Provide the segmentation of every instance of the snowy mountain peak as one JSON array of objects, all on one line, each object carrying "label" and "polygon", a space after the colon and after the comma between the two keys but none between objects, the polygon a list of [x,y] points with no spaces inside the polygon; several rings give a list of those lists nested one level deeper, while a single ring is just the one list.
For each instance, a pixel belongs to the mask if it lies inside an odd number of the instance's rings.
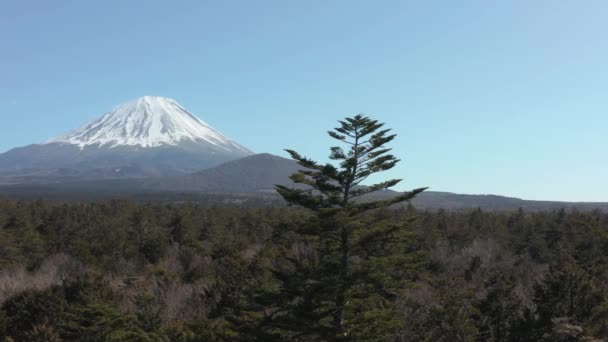
[{"label": "snowy mountain peak", "polygon": [[119,106],[95,120],[63,136],[51,140],[47,143],[64,143],[77,145],[81,148],[94,145],[111,147],[128,146],[155,147],[165,145],[176,145],[186,142],[209,144],[228,152],[232,151],[249,154],[252,152],[226,137],[203,121],[192,114],[174,100],[169,98],[157,96],[144,96]]}]

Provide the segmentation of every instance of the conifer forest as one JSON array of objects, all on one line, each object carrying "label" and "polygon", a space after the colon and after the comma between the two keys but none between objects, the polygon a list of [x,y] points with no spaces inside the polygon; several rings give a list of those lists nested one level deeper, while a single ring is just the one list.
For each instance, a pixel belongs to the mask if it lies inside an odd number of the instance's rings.
[{"label": "conifer forest", "polygon": [[328,133],[337,145],[329,148],[331,163],[319,163],[291,150],[286,150],[302,169],[291,176],[295,186],[277,186],[275,190],[287,205],[267,206],[189,202],[135,202],[122,199],[82,202],[0,200],[0,341],[447,341],[604,341],[608,336],[608,213],[600,211],[558,210],[420,210],[408,203],[426,188],[413,189],[388,198],[372,196],[398,184],[400,179],[386,179],[373,185],[366,181],[400,163],[399,156],[392,155],[390,145],[399,138],[381,123],[361,114],[344,119]]}]

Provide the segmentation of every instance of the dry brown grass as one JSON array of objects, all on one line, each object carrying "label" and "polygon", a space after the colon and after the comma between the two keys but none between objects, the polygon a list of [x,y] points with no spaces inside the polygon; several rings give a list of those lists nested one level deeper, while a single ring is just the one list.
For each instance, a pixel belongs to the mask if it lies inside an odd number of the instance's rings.
[{"label": "dry brown grass", "polygon": [[14,266],[13,268],[0,271],[0,305],[9,298],[27,290],[43,290],[48,288],[53,285],[61,284],[67,275],[73,272],[79,272],[82,266],[66,254],[57,254],[47,257],[37,269],[31,272],[27,270],[24,266]]}]

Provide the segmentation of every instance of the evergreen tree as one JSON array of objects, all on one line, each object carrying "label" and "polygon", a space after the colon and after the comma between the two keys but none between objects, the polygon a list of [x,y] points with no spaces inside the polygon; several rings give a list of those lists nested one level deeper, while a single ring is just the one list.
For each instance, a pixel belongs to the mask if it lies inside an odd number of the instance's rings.
[{"label": "evergreen tree", "polygon": [[514,331],[519,328],[523,317],[523,308],[521,302],[516,293],[516,285],[514,275],[500,272],[490,275],[486,281],[487,291],[487,295],[479,304],[481,320],[481,334],[487,341],[501,341],[518,340],[518,336],[514,336]]},{"label": "evergreen tree", "polygon": [[[577,264],[573,258],[567,257],[562,257],[557,264],[551,267],[546,277],[536,288],[534,301],[536,305],[537,323],[536,321],[538,331],[549,335],[554,334],[559,335],[564,326],[577,327],[582,332],[588,333],[584,328],[593,328],[588,330],[597,330],[605,334],[606,295],[594,278],[592,266],[586,269]],[[598,315],[601,311],[605,314]]]},{"label": "evergreen tree", "polygon": [[364,196],[396,186],[402,180],[392,179],[371,185],[361,185],[368,177],[393,168],[399,161],[386,146],[396,135],[383,128],[384,124],[363,115],[357,115],[339,122],[340,126],[327,133],[346,147],[346,151],[340,146],[331,147],[330,159],[339,162],[338,167],[328,163],[324,165],[302,156],[293,150],[286,151],[304,168],[290,177],[296,183],[307,185],[307,189],[276,186],[277,191],[290,204],[305,207],[314,213],[310,223],[297,229],[302,238],[282,271],[277,273],[283,282],[279,298],[283,305],[274,312],[270,320],[279,328],[291,331],[290,338],[302,337],[321,338],[331,340],[361,338],[370,335],[381,338],[386,334],[394,334],[400,322],[395,319],[393,301],[408,279],[408,266],[420,261],[420,255],[409,245],[411,235],[404,229],[409,221],[378,220],[369,212],[410,200],[426,188],[415,189],[386,200],[372,200]]}]

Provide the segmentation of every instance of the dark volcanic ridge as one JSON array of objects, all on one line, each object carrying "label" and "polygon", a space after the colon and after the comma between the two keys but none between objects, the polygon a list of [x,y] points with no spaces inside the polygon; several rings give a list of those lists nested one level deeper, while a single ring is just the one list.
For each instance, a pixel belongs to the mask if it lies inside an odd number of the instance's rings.
[{"label": "dark volcanic ridge", "polygon": [[[295,161],[270,154],[257,154],[224,163],[215,167],[189,174],[169,177],[135,178],[123,179],[77,181],[49,184],[17,184],[0,186],[0,196],[31,199],[40,198],[58,200],[104,200],[114,198],[126,198],[136,200],[165,201],[169,202],[196,201],[245,204],[249,202],[258,205],[285,205],[273,189],[276,184],[287,185],[294,185],[288,177],[300,168]],[[417,209],[428,210],[444,209],[449,210],[462,210],[480,208],[484,210],[516,210],[520,208],[533,211],[552,210],[563,208],[576,208],[580,210],[601,210],[608,211],[608,203],[600,202],[573,202],[535,201],[495,195],[469,195],[432,191],[425,191],[411,202]],[[375,194],[374,198],[387,198],[398,194],[393,191],[383,191]]]}]

